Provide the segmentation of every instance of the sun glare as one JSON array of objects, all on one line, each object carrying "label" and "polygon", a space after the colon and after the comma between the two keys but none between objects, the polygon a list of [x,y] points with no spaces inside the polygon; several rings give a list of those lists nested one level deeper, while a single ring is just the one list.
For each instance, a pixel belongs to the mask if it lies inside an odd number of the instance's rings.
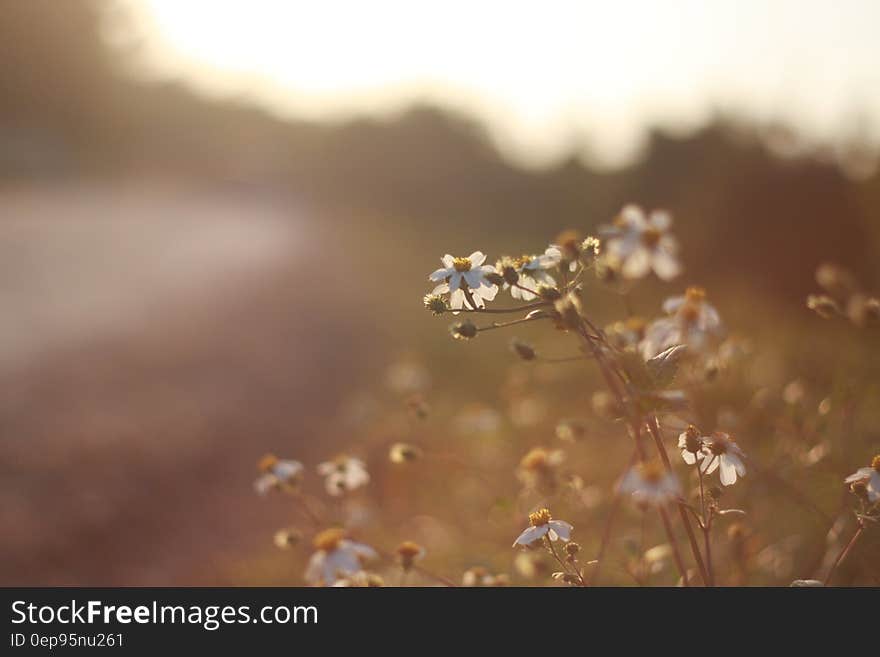
[{"label": "sun glare", "polygon": [[[880,24],[880,5],[859,0],[806,7],[784,0],[773,2],[595,2],[558,1],[539,4],[507,1],[423,3],[383,0],[368,3],[340,2],[118,0],[135,15],[135,28],[145,45],[144,68],[150,75],[182,77],[207,94],[249,96],[283,114],[324,119],[359,113],[387,113],[418,99],[472,112],[485,120],[504,151],[524,161],[540,163],[558,156],[578,142],[588,142],[591,152],[603,161],[620,162],[633,155],[647,126],[657,121],[674,129],[688,129],[701,123],[716,109],[747,111],[761,119],[795,121],[818,139],[837,135],[842,115],[856,111],[880,118],[880,69],[872,65],[880,56],[870,25]],[[793,33],[787,20],[796,10],[801,28]]]}]

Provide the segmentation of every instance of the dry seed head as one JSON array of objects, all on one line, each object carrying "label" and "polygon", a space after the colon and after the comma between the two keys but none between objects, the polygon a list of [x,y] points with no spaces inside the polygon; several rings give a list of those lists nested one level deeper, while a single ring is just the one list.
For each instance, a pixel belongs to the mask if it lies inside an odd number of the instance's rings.
[{"label": "dry seed head", "polygon": [[511,285],[517,284],[519,278],[518,270],[520,265],[518,264],[519,260],[504,255],[496,264],[496,269],[501,275],[504,281]]},{"label": "dry seed head", "polygon": [[583,252],[591,252],[594,256],[599,254],[601,246],[601,243],[599,239],[593,236],[589,236],[582,242],[581,248]]},{"label": "dry seed head", "polygon": [[552,519],[550,511],[546,508],[542,508],[535,512],[529,514],[529,519],[531,526],[538,527],[548,524]]},{"label": "dry seed head", "polygon": [[345,530],[338,528],[331,528],[322,531],[315,536],[313,540],[314,548],[320,551],[327,552],[331,552],[337,549],[346,535]]},{"label": "dry seed head", "polygon": [[702,450],[703,442],[696,427],[693,425],[689,425],[686,430],[685,435],[686,433],[685,440],[686,440],[685,449],[689,452],[696,454]]},{"label": "dry seed head", "polygon": [[558,301],[562,296],[561,292],[556,287],[544,285],[539,285],[536,291],[540,298],[546,301]]},{"label": "dry seed head", "polygon": [[424,306],[427,310],[431,311],[433,315],[440,315],[446,312],[448,309],[446,302],[441,296],[433,294],[429,294],[424,296],[423,300]]},{"label": "dry seed head", "polygon": [[564,328],[575,329],[580,325],[581,319],[578,309],[577,300],[572,293],[555,302],[554,308],[559,314],[561,322]]},{"label": "dry seed head", "polygon": [[854,482],[850,485],[850,489],[852,493],[861,499],[867,500],[868,496],[867,483],[863,480]]},{"label": "dry seed head", "polygon": [[573,557],[580,551],[580,547],[578,543],[572,541],[566,544],[565,549],[568,555]]}]

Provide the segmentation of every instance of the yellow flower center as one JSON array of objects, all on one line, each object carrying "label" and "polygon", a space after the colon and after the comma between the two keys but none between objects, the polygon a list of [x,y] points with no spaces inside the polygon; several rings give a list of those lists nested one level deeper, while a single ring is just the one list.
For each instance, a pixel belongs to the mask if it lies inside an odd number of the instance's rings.
[{"label": "yellow flower center", "polygon": [[663,466],[658,461],[652,461],[641,464],[639,468],[639,474],[644,481],[648,483],[655,484],[661,481],[665,474]]},{"label": "yellow flower center", "polygon": [[624,324],[627,329],[640,334],[644,332],[647,322],[643,317],[637,316],[632,316],[625,320]]},{"label": "yellow flower center", "polygon": [[534,256],[525,254],[513,259],[515,269],[520,270],[532,260]]},{"label": "yellow flower center", "polygon": [[543,508],[533,513],[529,514],[529,520],[531,525],[537,527],[548,524],[553,519],[550,512],[547,508]]},{"label": "yellow flower center", "polygon": [[466,272],[471,270],[472,264],[469,258],[463,257],[456,257],[453,261],[453,265],[454,269],[458,272]]},{"label": "yellow flower center", "polygon": [[398,546],[397,551],[398,555],[405,561],[411,561],[422,554],[423,550],[422,546],[412,541],[404,541]]},{"label": "yellow flower center", "polygon": [[663,234],[657,229],[653,227],[649,227],[642,232],[641,239],[644,245],[650,248],[657,246]]},{"label": "yellow flower center", "polygon": [[548,456],[547,452],[544,448],[538,447],[529,451],[521,460],[520,465],[523,469],[532,470],[540,470],[546,468],[548,464]]},{"label": "yellow flower center", "polygon": [[686,300],[693,303],[700,303],[704,301],[706,297],[706,292],[704,288],[695,286],[691,286],[693,287],[688,287],[685,293]]},{"label": "yellow flower center", "polygon": [[342,541],[345,537],[345,530],[338,528],[332,528],[323,531],[316,535],[313,541],[315,549],[325,552],[331,552],[337,549]]},{"label": "yellow flower center", "polygon": [[876,472],[880,473],[880,455],[877,455],[872,459],[871,466]]},{"label": "yellow flower center", "polygon": [[260,459],[257,466],[260,471],[267,472],[271,471],[274,467],[279,461],[278,457],[271,453],[267,454]]}]

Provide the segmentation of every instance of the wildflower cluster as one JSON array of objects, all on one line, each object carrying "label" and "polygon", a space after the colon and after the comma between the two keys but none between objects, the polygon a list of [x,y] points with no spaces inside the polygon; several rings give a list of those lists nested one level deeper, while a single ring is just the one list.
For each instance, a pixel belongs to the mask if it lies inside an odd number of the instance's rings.
[{"label": "wildflower cluster", "polygon": [[[764,434],[755,429],[773,404],[782,401],[786,432],[814,441],[783,441],[787,461],[810,467],[826,458],[830,447],[807,429],[819,425],[837,401],[829,396],[816,401],[816,418],[806,418],[807,387],[802,380],[790,381],[776,398],[768,386],[755,387],[739,366],[752,355],[752,343],[728,334],[721,314],[705,287],[679,283],[685,272],[669,212],[628,205],[592,236],[568,230],[538,249],[490,258],[478,249],[465,256],[443,255],[422,303],[432,316],[452,314],[449,335],[466,344],[491,331],[531,331],[527,339],[515,333],[504,341],[511,366],[499,390],[500,406],[483,403],[463,386],[455,400],[427,396],[432,372],[406,361],[390,369],[388,385],[398,395],[396,411],[367,420],[368,411],[359,411],[357,423],[367,438],[356,451],[363,455],[373,441],[387,463],[372,487],[365,460],[344,454],[319,464],[315,472],[324,479],[320,499],[306,492],[306,468],[298,461],[264,457],[255,489],[264,496],[275,490],[295,498],[302,520],[276,532],[273,543],[287,552],[312,542],[304,578],[311,584],[333,586],[425,585],[502,586],[529,581],[562,586],[593,587],[621,569],[640,586],[662,582],[694,587],[738,583],[750,567],[805,578],[794,580],[797,586],[827,585],[866,529],[880,519],[880,455],[846,478],[840,471],[834,479],[853,493],[856,533],[847,541],[829,540],[822,580],[793,570],[790,542],[758,546],[761,539],[751,523],[750,482],[760,479],[763,488],[779,487],[804,507],[812,502],[761,462]],[[822,316],[844,315],[860,326],[872,325],[877,303],[841,269],[825,267],[816,277],[826,294],[807,303]],[[641,316],[635,309],[638,282],[651,278],[658,284],[675,286],[665,299],[639,303],[654,311]],[[445,550],[458,571],[438,575],[424,566]],[[724,399],[723,388],[736,378],[738,407]],[[611,467],[615,478],[597,482],[596,463]],[[623,445],[630,458],[613,460],[609,444]],[[451,412],[450,422],[426,430],[434,416]],[[416,537],[382,548],[375,547],[392,535]],[[381,503],[349,504],[370,490]],[[547,390],[559,380],[569,382],[552,401]],[[371,546],[353,538],[373,529]],[[446,513],[431,514],[430,503],[443,503]],[[490,530],[510,536],[505,542],[490,539]],[[624,316],[608,313],[622,301]],[[494,543],[506,557],[485,552]],[[555,417],[551,401],[566,407]]]}]

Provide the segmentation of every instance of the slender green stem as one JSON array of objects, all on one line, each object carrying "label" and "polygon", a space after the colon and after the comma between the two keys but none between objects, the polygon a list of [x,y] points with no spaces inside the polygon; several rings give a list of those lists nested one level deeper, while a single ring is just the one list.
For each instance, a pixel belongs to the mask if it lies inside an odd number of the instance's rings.
[{"label": "slender green stem", "polygon": [[825,586],[829,585],[836,570],[849,553],[861,535],[865,526],[863,520],[859,519],[856,531],[849,541],[840,552],[829,570],[824,582]]},{"label": "slender green stem", "polygon": [[682,578],[685,588],[690,586],[687,570],[684,564],[669,518],[668,514],[665,508],[661,506],[658,509],[673,553],[673,557]]},{"label": "slender green stem", "polygon": [[[705,585],[709,586],[710,579],[686,509],[687,504],[683,501],[679,501],[678,507],[680,516],[686,531],[692,552],[699,571]],[[653,414],[647,424],[650,432],[654,439],[655,445],[663,463],[664,467],[667,472],[672,472],[671,464],[663,442],[657,418]]]},{"label": "slender green stem", "polygon": [[458,309],[452,312],[488,314],[501,314],[514,313],[537,309],[548,306],[549,302],[542,301],[511,308],[478,308],[474,307]]},{"label": "slender green stem", "polygon": [[477,327],[477,331],[481,332],[503,328],[539,320],[543,319],[547,319],[547,317],[542,316],[538,317],[530,317],[522,318],[505,322],[494,322],[488,326]]},{"label": "slender green stem", "polygon": [[[545,538],[550,551],[565,573],[569,575],[569,568],[561,558],[556,550],[552,540],[547,535]],[[573,574],[579,579],[580,586],[585,587],[587,586],[585,579],[577,568],[572,565]]]}]

